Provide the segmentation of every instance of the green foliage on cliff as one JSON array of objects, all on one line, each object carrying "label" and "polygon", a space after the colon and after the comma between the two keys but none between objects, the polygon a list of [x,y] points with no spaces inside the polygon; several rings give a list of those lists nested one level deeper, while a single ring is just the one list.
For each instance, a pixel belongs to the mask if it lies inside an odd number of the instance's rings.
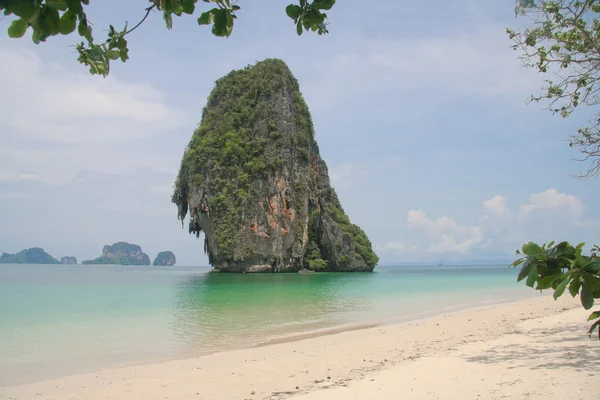
[{"label": "green foliage on cliff", "polygon": [[355,249],[357,253],[367,266],[371,267],[375,267],[379,260],[379,259],[375,252],[373,251],[371,243],[364,231],[356,225],[351,223],[350,219],[341,209],[334,204],[332,204],[328,209],[333,218],[344,232],[346,234],[350,237],[355,244],[356,248]]},{"label": "green foliage on cliff", "polygon": [[0,263],[13,264],[60,264],[60,262],[48,254],[41,248],[29,248],[21,251],[16,254],[3,253],[0,259]]},{"label": "green foliage on cliff", "polygon": [[[574,297],[579,295],[582,306],[587,310],[591,309],[594,305],[595,299],[600,299],[600,247],[595,246],[590,255],[583,255],[583,242],[575,247],[567,242],[556,243],[552,242],[541,246],[532,242],[523,245],[521,251],[517,250],[517,254],[524,255],[512,264],[513,268],[522,265],[517,281],[525,280],[527,286],[539,290],[554,289],[553,297],[556,301],[567,290]],[[595,321],[588,330],[590,335],[598,328],[598,336],[600,340],[600,309],[590,314],[588,321]]]},{"label": "green foliage on cliff", "polygon": [[318,223],[320,215],[319,211],[315,209],[312,212],[309,217],[308,228],[308,235],[309,241],[305,256],[305,268],[315,271],[325,270],[328,265],[328,261],[324,260],[318,242],[319,235],[318,234]]},{"label": "green foliage on cliff", "polygon": [[[257,182],[263,181],[281,167],[283,162],[277,155],[265,152],[268,142],[283,140],[279,126],[272,109],[264,100],[288,88],[296,93],[294,103],[296,117],[301,129],[294,138],[297,151],[302,150],[304,155],[308,154],[308,147],[314,135],[308,107],[301,96],[298,83],[283,60],[268,59],[251,66],[232,72],[217,81],[203,111],[201,124],[194,134],[184,155],[175,187],[173,202],[179,205],[184,203],[187,190],[186,183],[190,176],[194,186],[205,187],[210,183],[213,195],[208,199],[215,227],[215,235],[220,259],[234,259],[235,235],[242,223],[243,209],[248,198],[254,198]],[[238,258],[252,256],[253,249],[249,248],[242,254],[237,254]],[[185,204],[179,215],[182,222],[188,212]],[[191,223],[190,232],[199,235],[200,231]],[[258,136],[257,131],[268,133]]]}]

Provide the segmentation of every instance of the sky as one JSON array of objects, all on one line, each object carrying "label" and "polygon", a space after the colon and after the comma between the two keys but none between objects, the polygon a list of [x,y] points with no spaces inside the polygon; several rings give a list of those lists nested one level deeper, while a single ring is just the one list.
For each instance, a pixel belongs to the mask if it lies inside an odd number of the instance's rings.
[{"label": "sky", "polygon": [[[523,67],[504,30],[527,22],[515,18],[513,1],[488,0],[426,1],[381,0],[373,7],[360,0],[341,0],[329,13],[329,35],[304,34],[299,38],[281,0],[237,1],[241,8],[231,38],[215,38],[206,27],[197,26],[196,17],[174,18],[173,29],[167,30],[159,13],[153,13],[143,25],[128,37],[131,58],[127,63],[113,62],[109,78],[91,76],[77,61],[73,45],[80,39],[76,36],[54,37],[36,47],[28,37],[16,40],[0,35],[0,221],[0,252],[14,253],[28,247],[41,247],[57,258],[68,255],[83,260],[100,256],[103,245],[121,241],[139,244],[152,259],[162,250],[174,250],[180,265],[207,266],[202,243],[183,228],[170,197],[183,152],[200,120],[202,108],[216,80],[227,73],[266,58],[283,58],[295,75],[312,114],[319,146],[345,211],[368,235],[382,263],[396,263],[510,259],[523,242],[561,240],[598,244],[600,209],[594,206],[600,192],[598,179],[579,180],[571,176],[586,171],[586,164],[572,160],[579,153],[568,146],[567,137],[589,118],[589,111],[581,110],[566,120],[545,110],[546,104],[526,104],[528,97],[539,92],[544,79],[533,70]],[[111,23],[117,28],[141,19],[147,0],[106,0],[91,2],[87,12],[97,37]],[[5,32],[11,18],[2,17],[0,27]]]}]

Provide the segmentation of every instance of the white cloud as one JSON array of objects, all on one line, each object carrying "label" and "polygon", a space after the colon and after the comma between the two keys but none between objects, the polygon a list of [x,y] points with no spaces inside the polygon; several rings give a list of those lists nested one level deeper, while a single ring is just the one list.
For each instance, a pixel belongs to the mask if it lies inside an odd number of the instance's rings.
[{"label": "white cloud", "polygon": [[506,199],[502,196],[497,195],[491,199],[483,202],[483,205],[486,210],[495,215],[503,215],[511,213],[507,206]]},{"label": "white cloud", "polygon": [[407,215],[408,226],[413,228],[424,229],[425,231],[432,240],[439,241],[428,246],[429,251],[435,253],[457,253],[466,254],[472,247],[481,242],[483,238],[481,227],[477,226],[466,226],[460,225],[453,219],[446,217],[442,217],[434,221],[428,217],[422,210],[410,210]]},{"label": "white cloud", "polygon": [[443,233],[440,243],[436,244],[433,244],[428,247],[428,250],[433,253],[451,253],[468,254],[472,247],[480,243],[482,238],[479,235],[463,241],[459,241],[454,237]]},{"label": "white cloud", "polygon": [[186,122],[185,113],[167,102],[161,92],[151,84],[126,82],[112,77],[104,78],[89,75],[76,64],[64,66],[43,64],[36,54],[11,45],[0,49],[4,72],[0,77],[1,92],[0,101],[0,183],[35,181],[61,186],[87,170],[111,174],[133,174],[139,168],[172,175],[177,169],[180,156],[160,147],[168,141],[181,140],[185,135],[174,136],[173,132],[192,131],[195,124],[188,122],[188,128],[182,127]]},{"label": "white cloud", "polygon": [[498,195],[482,203],[486,214],[480,216],[478,225],[463,225],[448,217],[442,217],[434,220],[421,210],[410,210],[407,214],[406,237],[396,242],[390,242],[376,248],[384,256],[400,256],[410,253],[405,249],[428,249],[419,255],[426,258],[428,254],[442,255],[481,256],[486,254],[509,255],[525,241],[547,242],[551,240],[569,240],[577,243],[584,241],[591,243],[596,239],[599,221],[585,220],[582,201],[577,197],[551,188],[542,192],[530,194],[528,202],[520,205],[518,214],[511,213],[505,197]]},{"label": "white cloud", "polygon": [[393,242],[389,242],[383,245],[376,245],[376,251],[390,254],[399,255],[403,255],[412,254],[419,250],[419,247],[415,245],[408,245],[401,241],[395,241]]},{"label": "white cloud", "polygon": [[[505,33],[505,27],[495,22],[480,26],[465,33],[424,37],[381,38],[352,37],[338,44],[338,51],[323,56],[330,72],[324,78],[308,79],[304,85],[309,102],[314,107],[316,103],[321,107],[333,107],[348,99],[362,98],[377,92],[413,89],[423,92],[433,91],[437,94],[450,92],[454,94],[473,95],[498,99],[502,96],[510,96],[509,104],[520,104],[532,93],[538,91],[543,81],[534,70],[523,68],[517,53],[510,48],[510,41]],[[317,77],[322,75],[312,74]]]},{"label": "white cloud", "polygon": [[579,219],[583,213],[583,206],[581,200],[576,196],[560,193],[555,189],[549,189],[543,192],[531,194],[529,197],[529,203],[520,206],[519,218],[522,220],[526,220],[533,217],[533,215],[543,213],[551,213],[556,214],[563,213],[569,217]]},{"label": "white cloud", "polygon": [[0,121],[30,136],[55,141],[81,143],[100,142],[113,138],[131,138],[146,137],[180,126],[184,120],[184,115],[166,103],[161,92],[149,84],[135,84],[122,81],[112,77],[104,79],[81,72],[66,71],[60,68],[45,68],[40,58],[34,53],[24,50],[0,48],[3,70],[0,79],[3,94],[0,98]]}]

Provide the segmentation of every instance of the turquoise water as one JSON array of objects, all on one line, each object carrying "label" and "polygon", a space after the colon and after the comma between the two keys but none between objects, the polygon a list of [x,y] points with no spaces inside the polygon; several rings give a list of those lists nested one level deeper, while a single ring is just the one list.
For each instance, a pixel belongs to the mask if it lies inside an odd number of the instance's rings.
[{"label": "turquoise water", "polygon": [[217,351],[254,346],[307,333],[347,328],[376,323],[387,323],[422,317],[469,306],[514,300],[530,296],[536,293],[516,283],[516,270],[505,267],[378,267],[374,273],[275,274],[239,275],[210,273],[208,268],[160,268],[113,266],[0,265],[0,387],[117,366],[197,356]]}]

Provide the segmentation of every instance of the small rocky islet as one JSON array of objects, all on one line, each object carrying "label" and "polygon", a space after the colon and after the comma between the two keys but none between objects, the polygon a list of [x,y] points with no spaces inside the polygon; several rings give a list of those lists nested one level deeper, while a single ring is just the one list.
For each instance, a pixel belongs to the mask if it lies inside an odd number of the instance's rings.
[{"label": "small rocky islet", "polygon": [[74,265],[78,264],[77,258],[68,256],[66,256],[61,258],[60,263],[63,264]]},{"label": "small rocky islet", "polygon": [[[139,245],[122,242],[118,242],[111,245],[105,245],[103,249],[102,255],[92,260],[86,260],[81,263],[84,265],[100,264],[109,265],[151,265],[149,256],[143,252]],[[62,257],[59,261],[47,253],[41,248],[37,247],[26,249],[14,254],[3,253],[0,257],[0,263],[7,264],[56,264],[75,265],[78,263],[77,258],[70,256]],[[176,259],[174,253],[170,251],[165,251],[159,253],[153,265],[160,266],[171,266],[175,265]]]},{"label": "small rocky islet", "polygon": [[33,248],[25,249],[15,254],[3,253],[0,257],[0,263],[9,264],[60,264],[60,262],[56,259],[44,251],[43,248],[35,247]]},{"label": "small rocky islet", "polygon": [[123,265],[150,265],[150,259],[148,255],[142,251],[141,247],[138,245],[125,242],[118,242],[111,245],[105,245],[102,251],[102,255],[93,260],[86,260],[81,263],[85,265],[96,264]]},{"label": "small rocky islet", "polygon": [[176,263],[176,258],[174,253],[170,251],[161,251],[163,252],[159,252],[152,264],[154,266],[174,266]]},{"label": "small rocky islet", "polygon": [[204,232],[204,250],[212,267],[221,272],[294,272],[307,270],[356,272],[373,270],[378,261],[368,237],[361,228],[350,222],[330,181],[326,162],[321,158],[310,113],[300,91],[299,84],[285,63],[278,59],[269,59],[230,73],[217,81],[202,113],[201,122],[185,151],[171,201],[178,207],[178,216],[182,223],[189,214],[189,232],[198,236]]}]

